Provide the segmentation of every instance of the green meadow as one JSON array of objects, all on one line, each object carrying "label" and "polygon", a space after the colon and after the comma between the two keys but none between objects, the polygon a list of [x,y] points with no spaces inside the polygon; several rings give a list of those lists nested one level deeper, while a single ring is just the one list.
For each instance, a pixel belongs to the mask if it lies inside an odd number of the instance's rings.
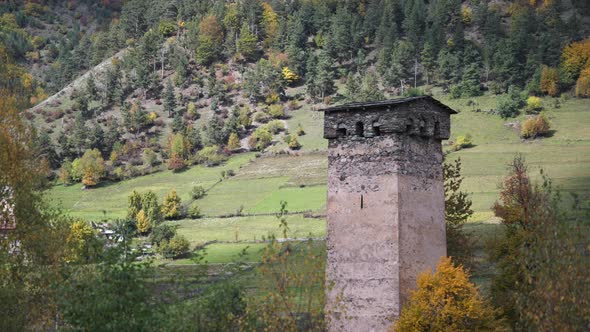
[{"label": "green meadow", "polygon": [[[266,154],[257,158],[254,153],[235,154],[224,165],[215,167],[194,166],[184,172],[176,173],[166,171],[115,183],[105,183],[94,189],[81,190],[81,185],[54,186],[47,196],[72,216],[89,219],[117,218],[126,216],[127,196],[134,190],[141,191],[152,190],[161,198],[171,189],[176,189],[185,204],[191,203],[190,192],[193,186],[202,185],[209,189],[204,197],[196,202],[205,217],[169,222],[178,226],[178,232],[186,236],[193,246],[212,241],[222,241],[207,246],[208,263],[224,263],[232,260],[247,246],[259,248],[260,244],[255,242],[278,232],[278,222],[274,215],[279,210],[281,201],[288,201],[287,210],[295,214],[287,216],[292,237],[325,237],[325,218],[305,218],[303,211],[322,216],[325,210],[327,161],[325,152],[327,145],[322,136],[323,124],[322,114],[304,107],[290,113],[287,126],[293,133],[300,123],[307,134],[299,137],[302,149],[295,154]],[[526,115],[506,120],[486,111],[496,108],[496,96],[485,95],[477,98],[451,100],[444,96],[434,96],[460,112],[452,117],[452,142],[459,135],[471,134],[474,147],[448,153],[447,160],[461,158],[465,180],[463,189],[471,194],[475,213],[470,228],[477,239],[488,236],[496,227],[490,208],[498,197],[499,188],[509,163],[516,154],[522,154],[527,160],[530,172],[536,180],[541,180],[540,171],[552,178],[556,186],[563,192],[575,192],[585,199],[590,197],[590,134],[583,124],[590,123],[590,105],[586,99],[560,100],[560,107],[556,109],[554,100],[545,97],[544,105],[553,130],[551,137],[526,141],[519,138],[518,131],[506,124],[525,120]],[[235,175],[220,181],[222,170],[233,170]],[[256,260],[258,256],[250,251],[250,260]],[[278,142],[274,149],[280,149],[284,142]],[[445,142],[445,149],[450,151],[450,142]]]}]

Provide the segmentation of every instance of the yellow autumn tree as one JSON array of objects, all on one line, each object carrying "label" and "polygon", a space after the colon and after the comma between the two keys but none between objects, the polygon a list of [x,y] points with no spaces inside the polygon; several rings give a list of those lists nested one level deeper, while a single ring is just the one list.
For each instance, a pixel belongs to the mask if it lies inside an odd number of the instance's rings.
[{"label": "yellow autumn tree", "polygon": [[590,97],[590,66],[582,70],[582,71],[576,83],[576,87],[575,92],[577,97]]},{"label": "yellow autumn tree", "polygon": [[146,234],[150,232],[151,230],[151,224],[149,219],[146,215],[143,209],[137,213],[136,218],[136,224],[138,232],[142,234]]},{"label": "yellow autumn tree", "polygon": [[578,42],[574,42],[568,45],[563,49],[561,57],[561,68],[568,83],[570,84],[576,81],[580,75],[581,71],[586,68],[590,67],[590,38]]},{"label": "yellow autumn tree", "polygon": [[272,6],[266,2],[263,2],[262,5],[263,9],[262,18],[262,24],[265,34],[265,38],[262,45],[266,48],[271,48],[275,43],[277,39],[279,30],[279,24],[278,17],[277,13],[273,10]]},{"label": "yellow autumn tree", "polygon": [[95,149],[87,150],[84,154],[79,160],[78,168],[79,167],[78,173],[82,175],[82,183],[87,186],[94,186],[99,183],[100,179],[104,176],[105,168],[104,161],[101,154],[99,150]]},{"label": "yellow autumn tree", "polygon": [[66,242],[68,250],[65,259],[70,262],[87,262],[97,255],[100,249],[100,244],[96,236],[97,233],[87,222],[80,220],[74,222],[70,225],[70,229],[66,239]]},{"label": "yellow autumn tree", "polygon": [[230,150],[236,150],[240,148],[241,146],[240,141],[238,135],[234,132],[232,132],[228,140],[227,148]]},{"label": "yellow autumn tree", "polygon": [[480,295],[476,286],[469,281],[469,274],[460,266],[454,266],[450,258],[442,257],[434,274],[427,272],[421,274],[418,278],[418,288],[413,292],[409,301],[402,309],[401,315],[391,331],[495,331],[500,324],[494,319],[495,311]]},{"label": "yellow autumn tree", "polygon": [[559,73],[557,68],[552,68],[547,66],[543,66],[541,75],[540,84],[540,88],[542,92],[554,97],[558,95],[560,91],[559,88]]}]

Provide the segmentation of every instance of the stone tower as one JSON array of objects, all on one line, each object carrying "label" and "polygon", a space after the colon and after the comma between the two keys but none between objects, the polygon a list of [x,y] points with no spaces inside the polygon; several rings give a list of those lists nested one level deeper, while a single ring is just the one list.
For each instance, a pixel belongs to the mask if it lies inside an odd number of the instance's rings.
[{"label": "stone tower", "polygon": [[457,112],[430,97],[414,97],[387,101],[351,104],[324,109],[324,137],[329,140],[328,158],[327,237],[327,309],[330,331],[386,331],[400,314],[400,307],[407,299],[419,273],[434,268],[441,257],[446,255],[446,243],[442,163],[443,157],[441,141],[450,137],[450,115]]}]

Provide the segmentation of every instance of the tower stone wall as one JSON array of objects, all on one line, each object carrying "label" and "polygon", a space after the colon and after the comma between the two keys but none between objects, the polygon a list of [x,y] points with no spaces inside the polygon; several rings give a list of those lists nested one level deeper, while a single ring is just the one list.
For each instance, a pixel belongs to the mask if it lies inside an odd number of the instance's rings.
[{"label": "tower stone wall", "polygon": [[329,140],[328,156],[327,241],[327,311],[330,331],[386,331],[399,315],[401,306],[406,301],[419,273],[434,268],[440,257],[446,255],[446,247],[441,140],[449,138],[451,109],[428,96],[382,102],[346,105],[325,110],[324,137]]}]

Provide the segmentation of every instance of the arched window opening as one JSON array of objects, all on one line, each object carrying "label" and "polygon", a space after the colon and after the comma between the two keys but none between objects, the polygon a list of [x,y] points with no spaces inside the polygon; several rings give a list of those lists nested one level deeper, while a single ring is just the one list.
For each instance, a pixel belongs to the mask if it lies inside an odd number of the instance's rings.
[{"label": "arched window opening", "polygon": [[340,123],[339,125],[338,123],[337,133],[338,137],[343,137],[347,135],[347,131],[344,125],[345,124]]},{"label": "arched window opening", "polygon": [[380,136],[381,134],[380,130],[380,126],[378,122],[376,120],[372,125],[373,132],[373,136]]},{"label": "arched window opening", "polygon": [[363,137],[364,137],[364,124],[360,121],[356,123],[356,131],[355,129],[356,136]]}]

